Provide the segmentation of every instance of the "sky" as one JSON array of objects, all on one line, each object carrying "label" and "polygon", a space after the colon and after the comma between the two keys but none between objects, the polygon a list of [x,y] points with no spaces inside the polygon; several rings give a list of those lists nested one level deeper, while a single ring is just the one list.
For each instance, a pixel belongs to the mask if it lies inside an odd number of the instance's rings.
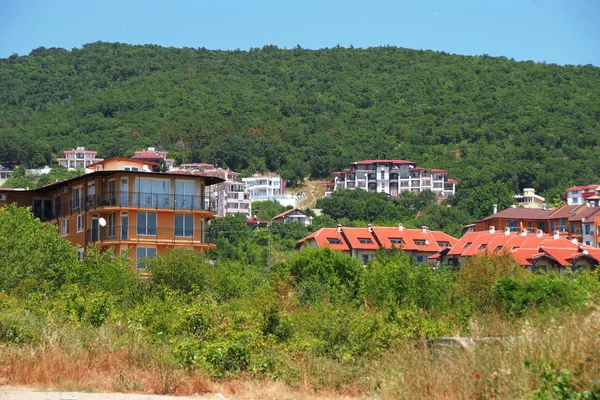
[{"label": "sky", "polygon": [[362,48],[387,45],[416,49],[433,50],[465,55],[487,55],[549,63],[600,66],[600,0],[283,0],[119,0],[0,0],[0,59],[14,54],[25,55],[37,47],[81,48],[83,44],[99,41],[229,50],[236,49],[244,50],[271,45],[287,48],[300,47],[311,49],[350,45]]}]

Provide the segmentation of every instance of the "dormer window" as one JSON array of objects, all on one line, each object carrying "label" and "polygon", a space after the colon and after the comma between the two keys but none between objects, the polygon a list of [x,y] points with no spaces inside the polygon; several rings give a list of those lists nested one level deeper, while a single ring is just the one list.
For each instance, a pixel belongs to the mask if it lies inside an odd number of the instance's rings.
[{"label": "dormer window", "polygon": [[445,248],[450,247],[451,247],[450,243],[445,241],[440,241],[442,242],[437,242],[439,247]]},{"label": "dormer window", "polygon": [[400,245],[406,244],[405,243],[405,241],[401,238],[390,238],[389,240],[391,244]]},{"label": "dormer window", "polygon": [[373,244],[373,241],[369,238],[358,238],[358,242],[362,244]]},{"label": "dormer window", "polygon": [[496,249],[495,247],[494,252],[499,252],[502,248],[502,246],[496,246]]},{"label": "dormer window", "polygon": [[471,246],[472,242],[467,242],[463,247],[463,249],[466,249]]},{"label": "dormer window", "polygon": [[330,244],[337,244],[337,245],[341,244],[341,240],[338,238],[327,238],[327,242]]},{"label": "dormer window", "polygon": [[414,240],[414,244],[419,246],[423,246],[428,244],[427,243],[426,240]]},{"label": "dormer window", "polygon": [[487,248],[487,244],[481,244],[478,248],[477,250],[479,251],[483,250]]}]

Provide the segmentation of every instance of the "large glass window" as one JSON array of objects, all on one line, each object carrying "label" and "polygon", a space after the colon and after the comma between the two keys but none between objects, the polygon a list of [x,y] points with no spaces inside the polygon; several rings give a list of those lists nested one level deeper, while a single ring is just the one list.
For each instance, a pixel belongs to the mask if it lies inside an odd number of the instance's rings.
[{"label": "large glass window", "polygon": [[137,212],[137,235],[156,235],[156,226],[157,218],[155,212]]},{"label": "large glass window", "polygon": [[[194,209],[195,181],[175,181],[175,204],[176,208],[185,209]],[[200,206],[195,208],[201,208]]]},{"label": "large glass window", "polygon": [[170,193],[170,181],[168,180],[147,178],[138,178],[135,182],[135,190],[139,197],[139,203],[140,207],[149,207],[168,208],[170,205],[169,197]]},{"label": "large glass window", "polygon": [[186,237],[193,237],[194,223],[192,214],[175,214],[175,236]]},{"label": "large glass window", "polygon": [[156,248],[150,247],[137,247],[136,251],[137,269],[146,269],[146,263],[145,263],[147,258],[152,258],[156,256]]}]

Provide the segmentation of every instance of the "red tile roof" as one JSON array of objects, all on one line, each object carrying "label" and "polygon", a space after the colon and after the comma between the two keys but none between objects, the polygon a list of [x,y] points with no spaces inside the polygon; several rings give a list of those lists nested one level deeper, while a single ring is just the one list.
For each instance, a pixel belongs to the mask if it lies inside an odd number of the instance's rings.
[{"label": "red tile roof", "polygon": [[548,235],[508,233],[504,231],[493,231],[487,230],[483,231],[466,233],[448,253],[448,256],[460,256],[465,257],[501,251],[507,251],[522,265],[531,265],[531,260],[541,257],[549,257],[565,267],[572,264],[568,261],[579,257],[586,256],[600,262],[600,250],[593,247],[575,243],[563,236],[556,237]]},{"label": "red tile roof", "polygon": [[572,212],[576,210],[578,208],[582,206],[580,205],[573,205],[563,204],[562,206],[554,210],[549,216],[549,218],[568,218]]},{"label": "red tile roof", "polygon": [[364,161],[360,161],[351,163],[351,164],[356,165],[365,165],[379,163],[383,163],[404,164],[415,164],[414,162],[406,160],[362,160]]},{"label": "red tile roof", "polygon": [[[319,247],[328,247],[334,250],[350,251],[350,248],[345,240],[336,228],[321,228],[321,229],[311,234],[297,242],[296,248],[298,248],[304,243],[314,240]],[[339,240],[340,244],[330,244],[328,239],[335,239]]]},{"label": "red tile roof", "polygon": [[136,154],[132,157],[130,158],[137,159],[159,159],[161,160],[165,158],[157,152],[155,151],[143,151]]},{"label": "red tile roof", "polygon": [[588,189],[595,189],[599,187],[600,185],[596,184],[591,184],[593,185],[578,186],[574,186],[567,189],[567,192],[583,190]]}]

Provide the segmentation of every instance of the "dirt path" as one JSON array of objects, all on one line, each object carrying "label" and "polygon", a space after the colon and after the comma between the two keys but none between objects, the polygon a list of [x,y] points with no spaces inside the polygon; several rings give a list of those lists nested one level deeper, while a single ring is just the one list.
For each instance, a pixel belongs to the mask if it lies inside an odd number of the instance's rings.
[{"label": "dirt path", "polygon": [[216,399],[225,399],[229,398],[218,394],[208,397],[202,397],[198,396],[190,397],[150,395],[144,394],[105,393],[89,393],[75,392],[53,391],[39,391],[31,389],[19,387],[0,387],[0,399],[5,400],[193,400]]},{"label": "dirt path", "polygon": [[317,200],[325,195],[325,188],[321,180],[312,180],[306,179],[303,186],[299,187],[295,192],[303,192],[309,194],[302,202],[299,207],[302,208],[314,208]]}]

